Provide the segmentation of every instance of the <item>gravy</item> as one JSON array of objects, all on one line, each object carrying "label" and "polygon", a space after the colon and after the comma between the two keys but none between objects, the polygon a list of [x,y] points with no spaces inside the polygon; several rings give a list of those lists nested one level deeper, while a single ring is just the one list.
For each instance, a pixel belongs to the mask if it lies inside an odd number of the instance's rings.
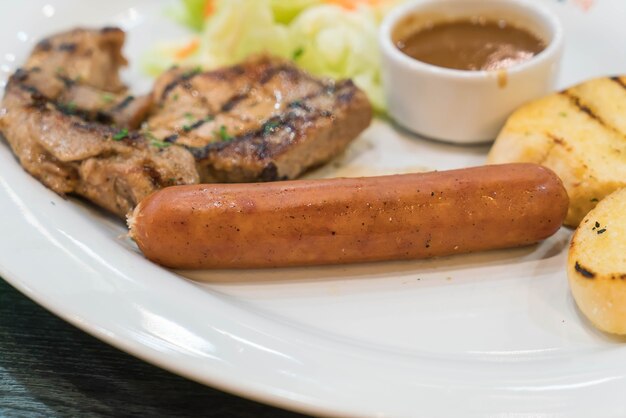
[{"label": "gravy", "polygon": [[481,18],[472,19],[451,21],[436,23],[416,31],[401,39],[397,40],[396,46],[407,55],[417,60],[440,67],[462,70],[476,71],[483,70],[501,70],[528,60],[546,48],[545,42],[527,30],[515,26],[503,20],[488,20]]}]

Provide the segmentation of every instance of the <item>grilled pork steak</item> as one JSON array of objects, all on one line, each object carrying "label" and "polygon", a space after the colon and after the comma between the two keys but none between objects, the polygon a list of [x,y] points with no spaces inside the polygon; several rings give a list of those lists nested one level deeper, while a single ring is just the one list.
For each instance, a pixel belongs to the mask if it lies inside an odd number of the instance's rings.
[{"label": "grilled pork steak", "polygon": [[[17,71],[8,81],[0,115],[0,130],[26,170],[58,194],[76,193],[117,214],[123,216],[148,194],[167,185],[197,183],[198,177],[192,154],[179,147],[164,147],[141,134],[128,130],[142,119],[131,112],[136,105],[128,103],[114,116],[109,119],[104,115],[115,115],[107,98],[97,103],[96,97],[127,97],[117,75],[118,67],[124,63],[120,53],[124,35],[120,30],[105,29],[99,31],[77,30],[52,37],[39,43],[24,69]],[[103,124],[104,121],[129,126],[124,128]],[[91,65],[90,58],[100,65]],[[64,68],[61,76],[59,68]]]},{"label": "grilled pork steak", "polygon": [[100,30],[77,29],[49,37],[38,44],[24,66],[9,79],[0,111],[0,130],[27,171],[58,194],[78,194],[123,217],[142,199],[154,191],[170,185],[213,181],[236,182],[273,180],[296,177],[309,168],[324,163],[343,149],[370,123],[372,112],[366,96],[349,81],[330,82],[316,79],[281,60],[259,57],[233,67],[207,72],[179,69],[172,69],[159,78],[151,95],[136,98],[129,94],[119,78],[118,69],[127,63],[121,53],[125,35],[120,29],[107,28]]},{"label": "grilled pork steak", "polygon": [[266,57],[256,57],[236,66],[207,72],[186,69],[172,69],[158,78],[153,94],[155,109],[147,121],[149,132],[160,139],[186,147],[196,159],[201,180],[207,182],[236,182],[263,181],[294,178],[309,168],[325,163],[340,152],[369,125],[372,115],[370,104],[364,93],[348,80],[336,82],[314,78],[285,61]]},{"label": "grilled pork steak", "polygon": [[104,123],[111,123],[123,128],[137,128],[144,120],[151,108],[151,97],[147,96],[136,98],[129,94],[119,77],[119,68],[128,63],[121,53],[125,38],[124,32],[116,28],[105,28],[101,30],[77,29],[55,35],[40,41],[36,46],[22,69],[31,70],[30,83],[36,85],[39,92],[49,99],[54,101],[62,108],[70,113],[77,113],[89,119]]}]

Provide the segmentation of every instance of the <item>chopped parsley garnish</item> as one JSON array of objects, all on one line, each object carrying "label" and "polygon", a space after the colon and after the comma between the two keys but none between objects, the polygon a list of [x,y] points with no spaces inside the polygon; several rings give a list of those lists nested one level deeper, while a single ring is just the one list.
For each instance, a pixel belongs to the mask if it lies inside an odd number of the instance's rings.
[{"label": "chopped parsley garnish", "polygon": [[304,53],[304,48],[300,47],[294,51],[292,55],[292,59],[295,60],[299,59]]},{"label": "chopped parsley garnish", "polygon": [[596,234],[601,234],[605,232],[606,232],[606,227],[601,229],[600,229],[596,231],[598,233]]},{"label": "chopped parsley garnish", "polygon": [[172,99],[175,101],[177,101],[179,98],[179,93],[178,95],[177,93],[173,95]]},{"label": "chopped parsley garnish", "polygon": [[264,124],[263,131],[263,135],[268,135],[272,133],[279,125],[280,127],[280,121],[278,120],[270,120]]},{"label": "chopped parsley garnish", "polygon": [[296,100],[292,102],[289,105],[290,108],[302,108],[303,106],[303,101],[301,100]]},{"label": "chopped parsley garnish", "polygon": [[186,71],[183,75],[184,78],[188,78],[198,74],[202,72],[202,68],[201,66],[197,66],[192,69],[188,71]]},{"label": "chopped parsley garnish", "polygon": [[74,114],[77,108],[77,106],[75,102],[72,101],[68,102],[69,103],[59,105],[60,110],[66,113],[70,114]]},{"label": "chopped parsley garnish", "polygon": [[593,198],[589,201],[592,202],[597,202],[600,201],[596,198]]},{"label": "chopped parsley garnish", "polygon": [[156,140],[151,140],[150,143],[153,146],[157,148],[163,149],[164,148],[170,147],[172,144],[170,143],[158,140],[154,139]]},{"label": "chopped parsley garnish", "polygon": [[103,93],[101,97],[102,101],[106,103],[112,103],[115,97],[113,94],[109,93]]},{"label": "chopped parsley garnish", "polygon": [[192,113],[188,112],[185,112],[183,116],[188,120],[193,120],[194,117]]},{"label": "chopped parsley garnish", "polygon": [[112,136],[113,140],[118,141],[128,137],[129,133],[128,129],[124,128],[123,128],[114,135]]},{"label": "chopped parsley garnish", "polygon": [[172,145],[171,143],[160,140],[154,136],[151,132],[145,132],[144,134],[150,141],[150,145],[160,149],[166,148]]},{"label": "chopped parsley garnish", "polygon": [[562,111],[557,114],[562,117],[567,117],[567,113],[566,112],[562,112]]},{"label": "chopped parsley garnish", "polygon": [[227,130],[226,126],[222,125],[221,125],[219,130],[217,133],[222,142],[223,140],[224,142],[232,140],[233,138],[227,131]]}]

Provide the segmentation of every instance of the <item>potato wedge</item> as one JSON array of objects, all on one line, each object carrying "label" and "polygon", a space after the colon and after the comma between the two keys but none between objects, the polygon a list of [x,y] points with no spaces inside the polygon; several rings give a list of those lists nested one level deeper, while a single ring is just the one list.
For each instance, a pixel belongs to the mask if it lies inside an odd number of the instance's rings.
[{"label": "potato wedge", "polygon": [[569,251],[567,271],[571,290],[578,307],[593,324],[603,331],[616,334],[626,335],[626,188],[613,193],[601,201],[582,221],[574,234]]},{"label": "potato wedge", "polygon": [[491,164],[514,162],[534,162],[551,168],[562,180],[570,198],[570,206],[564,224],[576,227],[586,214],[604,197],[616,190],[626,186],[626,77],[606,77],[589,81],[530,103],[517,110],[509,119],[490,150],[487,162]]}]

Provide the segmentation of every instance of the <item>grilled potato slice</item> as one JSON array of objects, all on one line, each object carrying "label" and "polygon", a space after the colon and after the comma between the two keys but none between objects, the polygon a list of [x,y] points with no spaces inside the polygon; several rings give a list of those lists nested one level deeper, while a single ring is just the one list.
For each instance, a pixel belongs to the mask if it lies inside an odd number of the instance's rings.
[{"label": "grilled potato slice", "polygon": [[595,326],[604,331],[617,334],[626,334],[626,188],[613,193],[604,199],[586,216],[577,229],[571,243],[568,259],[568,275],[571,291],[580,309]]},{"label": "grilled potato slice", "polygon": [[626,77],[605,78],[592,80],[530,103],[517,110],[509,119],[493,145],[488,157],[488,164],[515,162],[534,162],[549,167],[560,176],[570,197],[570,205],[564,224],[576,227],[583,218],[601,199],[619,188],[626,187]]}]

